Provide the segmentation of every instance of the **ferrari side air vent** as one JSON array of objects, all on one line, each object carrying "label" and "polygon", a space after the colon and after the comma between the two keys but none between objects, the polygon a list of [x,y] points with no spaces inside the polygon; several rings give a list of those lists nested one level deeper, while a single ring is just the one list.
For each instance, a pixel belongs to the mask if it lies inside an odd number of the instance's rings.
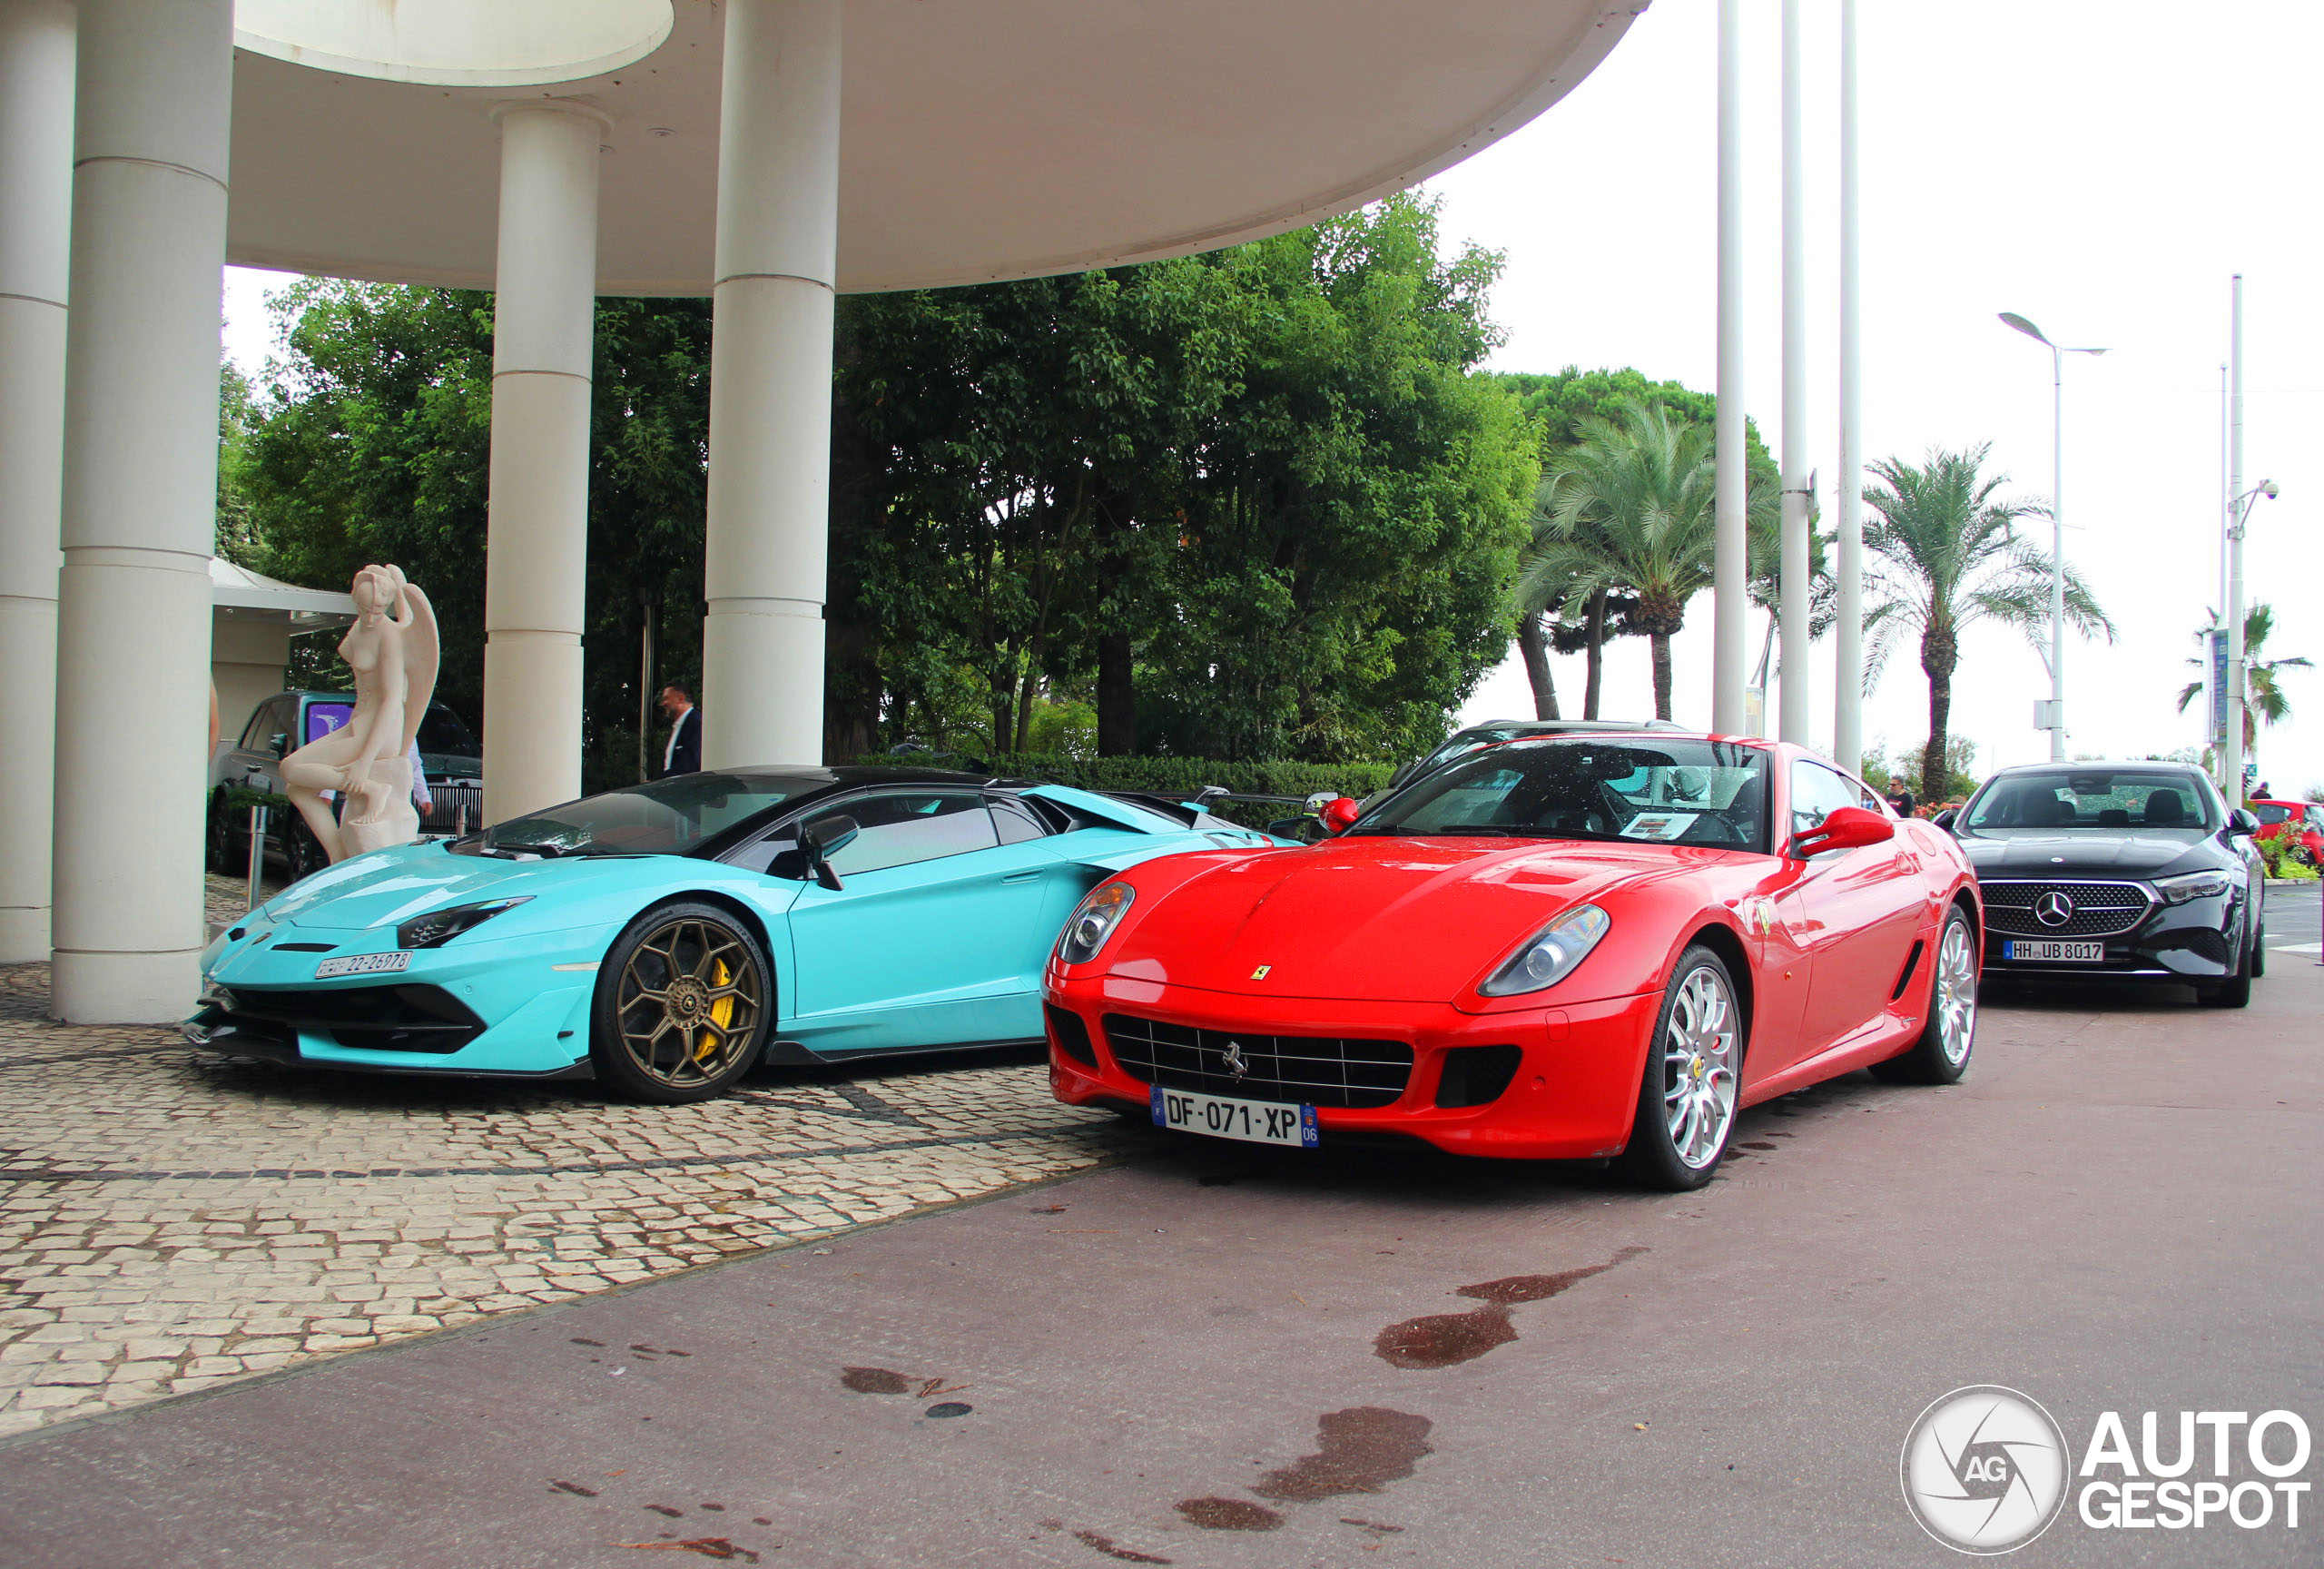
[{"label": "ferrari side air vent", "polygon": [[1915,940],[1909,952],[1891,994],[1891,1002],[1901,1000],[1916,970],[1917,964],[1924,950],[1924,944],[1920,940]]},{"label": "ferrari side air vent", "polygon": [[1453,1048],[1445,1051],[1434,1103],[1444,1110],[1485,1105],[1496,1100],[1507,1089],[1521,1062],[1522,1050],[1514,1044]]}]

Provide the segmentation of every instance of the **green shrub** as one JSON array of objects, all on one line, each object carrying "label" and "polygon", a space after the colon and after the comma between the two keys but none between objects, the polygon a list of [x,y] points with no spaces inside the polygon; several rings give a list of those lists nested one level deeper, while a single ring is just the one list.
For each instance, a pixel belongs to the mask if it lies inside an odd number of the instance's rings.
[{"label": "green shrub", "polygon": [[[1237,763],[1172,756],[1127,756],[1078,758],[1052,755],[1008,755],[983,758],[921,752],[902,756],[879,755],[858,759],[862,764],[954,768],[994,777],[1032,779],[1095,791],[1137,791],[1175,794],[1188,799],[1204,787],[1216,784],[1235,793],[1304,798],[1321,790],[1360,798],[1384,787],[1393,769],[1385,764]],[[1219,815],[1254,827],[1296,812],[1296,807],[1257,803],[1223,802],[1211,808]]]}]

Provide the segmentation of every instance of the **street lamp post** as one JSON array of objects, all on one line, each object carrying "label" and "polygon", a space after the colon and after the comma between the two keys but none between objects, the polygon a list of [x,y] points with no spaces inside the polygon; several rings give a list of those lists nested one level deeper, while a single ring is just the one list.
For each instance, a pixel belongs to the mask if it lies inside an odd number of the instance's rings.
[{"label": "street lamp post", "polygon": [[2051,644],[2049,661],[2052,690],[2044,718],[2051,735],[2051,761],[2064,761],[2065,733],[2063,662],[2064,611],[2064,579],[2063,565],[2063,415],[2062,365],[2064,353],[2082,353],[2095,356],[2108,352],[2104,348],[2071,348],[2055,345],[2027,319],[2014,312],[2001,312],[2000,321],[2050,348],[2053,362],[2053,479],[2052,499],[2053,542],[2052,568]]},{"label": "street lamp post", "polygon": [[2232,498],[2229,509],[2227,623],[2227,726],[2222,746],[2224,784],[2222,792],[2230,808],[2244,804],[2244,731],[2248,705],[2248,654],[2244,636],[2242,546],[2250,508],[2261,498],[2274,499],[2280,489],[2271,479]]}]

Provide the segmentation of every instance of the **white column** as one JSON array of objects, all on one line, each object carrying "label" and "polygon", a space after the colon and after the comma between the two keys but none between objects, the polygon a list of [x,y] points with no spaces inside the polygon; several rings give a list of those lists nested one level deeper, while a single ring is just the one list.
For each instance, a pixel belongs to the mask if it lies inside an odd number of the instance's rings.
[{"label": "white column", "polygon": [[1808,673],[1812,597],[1807,486],[1805,262],[1799,0],[1784,0],[1781,21],[1782,400],[1779,602],[1781,652],[1779,735],[1784,740],[1806,745],[1809,742],[1812,684]]},{"label": "white column", "polygon": [[570,100],[531,100],[498,106],[502,142],[487,536],[483,757],[485,819],[494,823],[572,799],[580,794],[587,493],[600,142],[610,122],[601,111]]},{"label": "white column", "polygon": [[6,803],[7,830],[0,834],[0,964],[42,960],[50,954],[50,888],[59,527],[72,176],[75,17],[71,0],[0,0],[0,803]]},{"label": "white column", "polygon": [[1740,78],[1741,0],[1718,0],[1717,273],[1718,353],[1715,438],[1715,599],[1713,731],[1741,735],[1746,725],[1744,697],[1748,612],[1743,312],[1741,282]]},{"label": "white column", "polygon": [[232,60],[231,0],[83,0],[79,13],[61,535],[54,820],[54,1010],[75,1022],[162,1021],[183,1014],[194,1001],[202,937],[202,864],[220,352]]},{"label": "white column", "polygon": [[1840,328],[1837,581],[1835,759],[1852,773],[1859,766],[1862,754],[1862,692],[1864,666],[1862,635],[1862,459],[1856,64],[1856,0],[1841,0],[1840,79]]},{"label": "white column", "polygon": [[728,0],[725,27],[714,282],[703,694],[704,764],[816,763],[822,759],[826,559],[841,93],[842,0]]}]

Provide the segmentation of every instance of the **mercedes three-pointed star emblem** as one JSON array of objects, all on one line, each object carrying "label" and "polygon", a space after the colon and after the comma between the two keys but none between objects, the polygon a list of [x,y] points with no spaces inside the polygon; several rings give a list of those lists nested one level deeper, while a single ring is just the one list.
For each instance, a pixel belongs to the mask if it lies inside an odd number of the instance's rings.
[{"label": "mercedes three-pointed star emblem", "polygon": [[2053,889],[2043,893],[2034,903],[2034,912],[2037,919],[2047,927],[2061,927],[2069,923],[2074,913],[2074,904],[2071,897],[2062,892]]}]

